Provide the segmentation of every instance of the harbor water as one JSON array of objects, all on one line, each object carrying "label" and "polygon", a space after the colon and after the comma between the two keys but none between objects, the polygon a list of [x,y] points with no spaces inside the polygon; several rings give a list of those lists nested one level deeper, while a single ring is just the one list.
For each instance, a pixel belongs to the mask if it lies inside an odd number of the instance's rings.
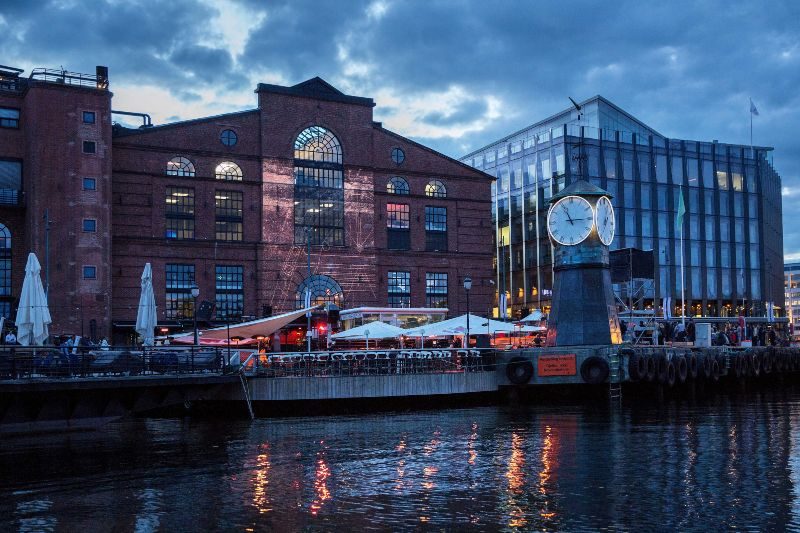
[{"label": "harbor water", "polygon": [[800,529],[800,389],[717,396],[705,400],[646,403],[626,399],[621,407],[574,405],[501,405],[455,409],[267,419],[130,419],[90,432],[5,438],[0,443],[0,531],[173,531],[412,530],[611,530],[696,531]]}]

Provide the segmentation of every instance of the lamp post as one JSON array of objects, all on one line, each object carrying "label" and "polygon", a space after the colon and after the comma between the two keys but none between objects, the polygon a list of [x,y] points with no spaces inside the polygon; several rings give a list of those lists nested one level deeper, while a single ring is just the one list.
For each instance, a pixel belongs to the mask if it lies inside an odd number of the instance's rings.
[{"label": "lamp post", "polygon": [[200,289],[194,284],[191,288],[191,293],[193,300],[193,315],[194,337],[194,344],[195,346],[199,345],[199,338],[197,322],[197,299],[200,293]]},{"label": "lamp post", "polygon": [[463,284],[466,294],[467,319],[466,322],[466,333],[464,345],[464,348],[469,348],[470,330],[470,314],[469,295],[472,285],[472,281],[470,277],[465,277]]}]

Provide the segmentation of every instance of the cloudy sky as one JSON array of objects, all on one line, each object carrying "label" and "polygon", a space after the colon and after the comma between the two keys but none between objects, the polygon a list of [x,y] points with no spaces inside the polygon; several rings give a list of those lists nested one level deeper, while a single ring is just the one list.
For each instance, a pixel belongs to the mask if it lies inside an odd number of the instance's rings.
[{"label": "cloudy sky", "polygon": [[348,94],[373,97],[377,101],[376,118],[392,129],[456,158],[568,106],[567,96],[582,100],[599,93],[669,137],[749,144],[749,97],[753,98],[761,114],[754,121],[754,144],[775,147],[775,164],[783,179],[785,244],[786,256],[800,260],[800,131],[800,2],[736,2],[554,1],[496,2],[376,0],[372,1],[270,0],[3,0],[0,4],[0,63],[24,68],[53,67],[93,74],[95,64],[109,65],[115,108],[149,112],[158,123],[256,107],[254,88],[258,82],[293,84],[318,75]]}]

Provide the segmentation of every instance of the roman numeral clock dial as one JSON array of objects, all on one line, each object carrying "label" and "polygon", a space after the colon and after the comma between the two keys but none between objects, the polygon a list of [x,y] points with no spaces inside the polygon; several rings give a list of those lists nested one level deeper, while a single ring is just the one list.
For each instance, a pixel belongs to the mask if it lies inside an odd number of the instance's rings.
[{"label": "roman numeral clock dial", "polygon": [[569,246],[578,244],[585,240],[591,233],[594,222],[594,211],[590,203],[584,198],[577,196],[568,196],[557,201],[549,210],[547,223],[548,231],[552,239],[560,244]]},{"label": "roman numeral clock dial", "polygon": [[608,197],[603,196],[598,199],[595,208],[595,217],[596,215],[595,225],[597,229],[599,238],[604,245],[609,246],[614,238],[615,230],[615,217],[613,207]]}]

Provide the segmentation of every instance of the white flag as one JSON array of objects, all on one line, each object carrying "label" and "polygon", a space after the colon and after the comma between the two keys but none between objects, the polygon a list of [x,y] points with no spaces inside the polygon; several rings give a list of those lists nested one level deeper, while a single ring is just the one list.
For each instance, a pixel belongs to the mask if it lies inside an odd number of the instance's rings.
[{"label": "white flag", "polygon": [[767,314],[768,322],[772,323],[773,321],[774,323],[774,307],[773,302],[769,301],[767,305]]},{"label": "white flag", "polygon": [[[304,307],[307,308],[311,307],[311,292],[309,288],[305,289],[304,300]],[[311,313],[310,311],[306,313],[307,318],[311,316]]]},{"label": "white flag", "polygon": [[759,116],[759,114],[758,110],[751,99],[750,100],[750,110],[751,114],[756,115],[754,116]]},{"label": "white flag", "polygon": [[664,318],[668,320],[672,318],[671,309],[671,296],[667,296],[663,298],[663,302],[664,310],[663,312]]},{"label": "white flag", "polygon": [[503,319],[507,318],[507,298],[504,290],[503,292],[500,293],[499,300],[499,317]]}]

